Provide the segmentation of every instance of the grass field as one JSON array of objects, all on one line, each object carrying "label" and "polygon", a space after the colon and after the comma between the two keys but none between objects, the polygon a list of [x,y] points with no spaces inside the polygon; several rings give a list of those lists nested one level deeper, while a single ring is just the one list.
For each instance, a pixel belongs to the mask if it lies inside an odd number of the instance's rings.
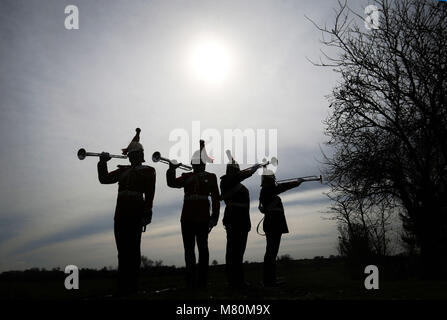
[{"label": "grass field", "polygon": [[[251,263],[245,264],[246,279],[250,284],[248,288],[242,291],[234,291],[227,287],[224,265],[211,266],[209,276],[209,286],[207,290],[190,291],[185,288],[183,275],[184,269],[169,267],[155,267],[143,271],[140,280],[140,289],[145,292],[127,299],[170,300],[207,300],[211,299],[220,300],[228,299],[235,300],[265,300],[276,299],[299,300],[345,300],[384,299],[388,300],[415,299],[447,299],[447,281],[423,281],[403,270],[398,260],[389,261],[384,265],[378,265],[380,272],[380,290],[365,290],[364,285],[364,276],[361,272],[357,278],[353,279],[344,261],[340,259],[315,259],[313,260],[299,260],[283,261],[278,263],[278,275],[285,280],[285,284],[274,288],[263,287],[260,281],[262,277],[262,263]],[[110,296],[114,292],[116,271],[103,270],[80,270],[79,290],[66,290],[64,286],[64,280],[66,276],[62,271],[49,271],[4,273],[0,275],[0,299],[5,300],[27,299],[38,300],[81,300],[114,299]]]}]

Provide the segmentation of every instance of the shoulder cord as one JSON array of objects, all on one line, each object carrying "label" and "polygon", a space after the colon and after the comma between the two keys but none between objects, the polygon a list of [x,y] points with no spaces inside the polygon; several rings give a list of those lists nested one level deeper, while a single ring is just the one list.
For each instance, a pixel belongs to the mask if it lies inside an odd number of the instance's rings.
[{"label": "shoulder cord", "polygon": [[[264,210],[269,210],[273,209],[274,205],[275,207],[277,203],[278,205],[278,198],[276,198],[265,207],[264,206]],[[264,215],[262,219],[259,222],[256,229],[257,233],[262,236],[265,236],[265,233],[263,234],[259,232],[261,224],[263,221],[265,217],[265,212]]]},{"label": "shoulder cord", "polygon": [[265,217],[265,215],[259,222],[256,229],[257,233],[262,236],[265,236],[265,233],[260,233],[260,230],[259,232],[261,224],[263,221]]}]

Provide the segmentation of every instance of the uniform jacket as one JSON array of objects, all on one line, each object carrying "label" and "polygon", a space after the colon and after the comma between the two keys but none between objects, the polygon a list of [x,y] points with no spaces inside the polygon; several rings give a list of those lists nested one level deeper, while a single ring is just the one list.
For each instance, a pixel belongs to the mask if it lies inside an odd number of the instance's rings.
[{"label": "uniform jacket", "polygon": [[143,215],[152,209],[155,190],[156,173],[153,167],[143,165],[135,166],[120,166],[114,171],[108,172],[107,163],[100,161],[98,164],[98,175],[99,181],[103,184],[111,184],[119,182],[118,193],[114,220],[142,219]]},{"label": "uniform jacket", "polygon": [[204,223],[208,223],[210,218],[210,206],[209,197],[211,197],[211,208],[213,218],[218,219],[220,207],[219,196],[219,192],[216,175],[205,171],[200,173],[192,172],[182,173],[181,177],[175,177],[175,169],[168,169],[166,174],[168,187],[177,188],[184,188],[184,199],[181,217],[182,222]]},{"label": "uniform jacket", "polygon": [[221,177],[220,187],[222,195],[222,199],[226,205],[224,213],[223,223],[226,228],[237,229],[239,230],[250,231],[251,227],[250,216],[249,217],[250,202],[249,191],[241,182],[252,175],[253,173],[249,171],[239,171],[237,174],[225,175]]},{"label": "uniform jacket", "polygon": [[284,212],[284,208],[279,194],[295,187],[300,184],[296,182],[290,182],[288,183],[283,183],[273,186],[266,186],[261,188],[260,197],[260,204],[263,208],[263,211],[265,215],[263,227],[265,233],[287,233],[289,232]]}]

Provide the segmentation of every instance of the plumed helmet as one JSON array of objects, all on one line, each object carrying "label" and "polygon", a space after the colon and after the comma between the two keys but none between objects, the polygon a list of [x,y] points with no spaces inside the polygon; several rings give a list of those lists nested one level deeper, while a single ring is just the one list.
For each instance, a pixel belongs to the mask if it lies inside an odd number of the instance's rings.
[{"label": "plumed helmet", "polygon": [[226,167],[226,174],[228,175],[235,174],[241,171],[239,165],[232,156],[230,150],[227,150],[226,152],[228,159],[229,157],[229,162]]},{"label": "plumed helmet", "polygon": [[141,130],[140,128],[136,128],[136,133],[132,140],[129,144],[127,148],[122,149],[122,153],[123,155],[127,155],[131,152],[140,151],[144,151],[144,150],[143,146],[139,143],[140,139],[140,134]]},{"label": "plumed helmet", "polygon": [[226,174],[228,175],[235,174],[239,172],[240,172],[240,168],[239,164],[235,161],[228,163],[226,167]]},{"label": "plumed helmet", "polygon": [[191,159],[191,164],[196,165],[209,163],[213,163],[214,159],[208,155],[205,148],[205,144],[204,140],[200,140],[200,149],[195,151]]}]

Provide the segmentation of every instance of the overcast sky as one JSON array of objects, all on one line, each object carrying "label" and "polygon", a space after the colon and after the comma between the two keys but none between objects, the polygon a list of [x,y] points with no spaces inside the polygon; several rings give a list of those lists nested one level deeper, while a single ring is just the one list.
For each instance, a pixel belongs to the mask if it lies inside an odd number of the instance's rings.
[{"label": "overcast sky", "polygon": [[[75,152],[82,146],[89,151],[119,153],[130,141],[136,127],[140,127],[147,163],[157,169],[157,179],[153,220],[142,240],[142,253],[153,260],[162,260],[166,264],[185,265],[179,223],[183,191],[167,188],[165,176],[167,166],[150,162],[152,151],[168,153],[173,144],[169,139],[170,132],[179,128],[191,132],[192,121],[199,121],[202,129],[212,128],[222,133],[226,129],[277,129],[278,179],[320,174],[321,147],[325,141],[323,121],[328,113],[327,95],[336,83],[337,75],[331,70],[313,66],[306,58],[318,59],[321,35],[304,15],[320,23],[332,21],[336,0],[302,1],[77,1],[2,1],[0,2],[1,70],[0,164],[2,176],[0,183],[0,271],[36,267],[48,268],[73,264],[82,267],[117,266],[116,251],[113,235],[113,215],[118,185],[100,185],[97,179],[96,158],[79,161]],[[289,254],[295,258],[312,258],[318,255],[336,254],[337,231],[334,222],[325,219],[328,203],[324,195],[326,187],[313,181],[283,196],[290,233],[283,237],[280,254]],[[199,78],[190,65],[191,49],[210,38],[224,48],[228,65],[224,79],[215,86]],[[251,215],[252,225],[245,257],[248,261],[262,261],[266,239],[256,234],[255,228],[262,215],[257,211],[260,177],[254,175],[246,184],[249,188],[252,202]],[[210,259],[224,263],[225,232],[220,220],[209,239]],[[69,3],[79,7],[79,30],[66,30],[64,9]],[[221,176],[226,168],[222,165],[209,165],[207,170]],[[124,161],[113,160],[108,163],[111,170]],[[192,141],[191,152],[198,146],[198,141]]]}]

